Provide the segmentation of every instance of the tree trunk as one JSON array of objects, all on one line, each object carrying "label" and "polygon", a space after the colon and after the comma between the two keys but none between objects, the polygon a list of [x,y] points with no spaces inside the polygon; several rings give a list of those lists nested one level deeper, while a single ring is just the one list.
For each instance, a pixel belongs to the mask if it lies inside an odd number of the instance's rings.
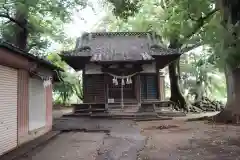
[{"label": "tree trunk", "polygon": [[[233,75],[233,71],[232,68],[228,67],[229,63],[227,61],[227,63],[224,69],[225,69],[225,73],[227,90],[227,101],[225,109],[220,113],[216,116],[216,121],[220,122],[229,123],[238,123],[239,117],[239,112],[237,106],[238,106],[238,102],[240,98],[238,95],[236,95],[238,89],[236,84],[238,80],[236,79],[235,72]],[[239,34],[237,34],[236,30],[231,28],[231,25],[233,25],[237,24],[240,20],[240,13],[239,9],[240,5],[240,1],[238,0],[230,0],[232,1],[226,0],[218,0],[217,2],[217,6],[221,11],[223,19],[222,25],[226,28],[226,32],[231,32],[232,36],[235,40],[236,41],[232,43],[234,44],[229,44],[227,39],[225,40],[226,44],[224,44],[224,47],[228,47],[231,46],[233,51],[235,46],[235,52],[238,53],[237,47],[239,44],[238,38]],[[225,53],[229,55],[227,56],[233,56],[228,53]],[[239,27],[240,26],[238,26],[237,31]]]},{"label": "tree trunk", "polygon": [[224,71],[226,80],[227,97],[226,109],[231,110],[229,109],[233,108],[234,96],[234,83],[233,74],[231,70],[226,66]]},{"label": "tree trunk", "polygon": [[14,44],[21,49],[25,51],[27,50],[28,33],[28,19],[27,21],[28,16],[26,15],[28,15],[28,11],[24,11],[24,12],[17,8],[15,19],[21,24],[21,27],[17,25],[15,25],[15,40]]},{"label": "tree trunk", "polygon": [[203,83],[200,79],[200,81],[197,81],[196,85],[195,98],[195,102],[198,102],[202,100],[203,98],[204,88]]},{"label": "tree trunk", "polygon": [[[169,67],[169,71],[170,87],[171,95],[170,100],[174,102],[178,105],[179,109],[184,109],[182,110],[188,111],[187,105],[180,88],[179,79],[180,81],[180,68],[179,63],[180,65],[179,59],[176,60],[169,64],[168,69]],[[171,39],[170,42],[169,48],[176,49],[180,48],[181,45],[179,44],[177,39]]]},{"label": "tree trunk", "polygon": [[182,94],[180,90],[179,83],[179,74],[177,72],[177,66],[178,60],[176,60],[172,62],[169,66],[169,73],[170,85],[171,95],[170,100],[178,104],[178,107],[181,109],[185,109],[183,110],[187,111],[187,108],[185,99]]},{"label": "tree trunk", "polygon": [[236,108],[237,110],[235,103],[236,105],[235,88],[235,78],[232,70],[230,69],[226,66],[225,69],[226,86],[227,90],[227,102],[224,110],[222,111],[217,115],[216,114],[216,118],[215,118],[217,122],[230,123],[235,123],[239,120],[237,120],[237,115]]}]

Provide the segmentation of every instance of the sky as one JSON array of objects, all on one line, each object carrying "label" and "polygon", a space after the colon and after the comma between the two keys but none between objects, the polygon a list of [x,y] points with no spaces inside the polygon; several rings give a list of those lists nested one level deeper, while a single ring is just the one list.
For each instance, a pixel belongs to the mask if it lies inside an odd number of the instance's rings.
[{"label": "sky", "polygon": [[[92,7],[88,6],[80,11],[78,13],[77,11],[73,12],[72,22],[68,24],[65,25],[64,30],[66,34],[69,38],[76,39],[81,36],[82,33],[87,32],[91,32],[97,25],[106,14],[106,10],[102,8],[104,7],[103,6],[101,2],[103,0],[88,0]],[[49,51],[57,51],[62,50],[62,45],[53,42],[52,46],[49,49]]]},{"label": "sky", "polygon": [[81,11],[79,12],[74,12],[73,15],[73,22],[65,26],[65,31],[69,37],[74,38],[78,37],[84,32],[90,32],[96,25],[106,14],[106,13],[101,4],[99,0],[89,0],[92,5],[92,7],[87,7]]}]

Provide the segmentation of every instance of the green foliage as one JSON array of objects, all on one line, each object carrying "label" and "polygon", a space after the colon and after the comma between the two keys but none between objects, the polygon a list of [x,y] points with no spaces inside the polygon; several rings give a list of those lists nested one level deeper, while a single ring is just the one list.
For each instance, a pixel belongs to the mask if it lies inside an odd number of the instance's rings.
[{"label": "green foliage", "polygon": [[[162,1],[154,0],[151,1],[147,0],[141,0],[136,4],[137,10],[133,16],[128,17],[127,21],[117,19],[112,26],[116,26],[115,30],[122,30],[151,31],[155,31],[165,39],[169,41],[172,39],[178,39],[179,43],[187,45],[188,43],[193,44],[198,40],[199,42],[200,37],[197,33],[204,30],[204,27],[202,27],[202,23],[204,23],[210,19],[214,9],[213,2],[206,0],[197,0],[193,1],[189,0],[160,0]],[[115,8],[121,7],[121,5],[115,5]],[[112,31],[115,28],[111,27]],[[121,28],[117,27],[121,25]],[[194,39],[194,41],[190,40]]]},{"label": "green foliage", "polygon": [[81,9],[81,8],[86,6],[87,4],[85,0],[0,0],[0,16],[1,36],[14,44],[16,32],[15,34],[16,28],[23,29],[18,23],[17,15],[24,15],[27,21],[28,41],[28,45],[27,50],[35,54],[44,54],[46,50],[49,46],[52,40],[56,42],[61,42],[65,37],[63,30],[63,25],[71,21],[72,12],[77,9]]},{"label": "green foliage", "polygon": [[138,4],[139,0],[108,0],[109,2],[113,4],[114,7],[113,12],[115,15],[121,17],[122,19],[126,19],[130,16],[132,16],[137,12],[139,7]]},{"label": "green foliage", "polygon": [[63,81],[59,82],[54,84],[53,89],[55,95],[57,96],[56,101],[57,102],[63,104],[69,104],[69,99],[70,101],[71,96],[73,96],[74,92],[73,87],[74,83],[73,81],[69,81],[69,77],[72,75],[70,75],[65,72],[63,73],[61,73],[61,79],[63,79]]},{"label": "green foliage", "polygon": [[[225,96],[225,81],[224,74],[220,72],[217,68],[220,68],[220,60],[219,51],[223,47],[219,47],[223,38],[221,38],[222,32],[220,29],[220,19],[219,12],[214,9],[214,1],[204,0],[160,0],[162,1],[154,0],[151,1],[147,0],[140,0],[136,6],[139,7],[134,12],[135,14],[130,16],[126,19],[125,17],[119,16],[119,14],[114,14],[121,19],[119,19],[110,14],[105,18],[104,23],[99,28],[104,28],[109,31],[153,31],[160,35],[167,46],[170,40],[176,39],[182,48],[183,51],[187,51],[202,45],[207,46],[204,53],[199,54],[190,54],[182,55],[180,68],[182,81],[182,87],[186,93],[195,94],[199,87],[198,82],[201,82],[205,96],[209,96],[212,98],[219,98],[223,99]],[[120,6],[115,5],[115,9]]]},{"label": "green foliage", "polygon": [[212,57],[219,68],[222,69],[226,67],[227,66],[233,69],[239,66],[240,62],[240,53],[239,55],[240,49],[240,39],[239,41],[240,33],[240,28],[239,23],[238,23],[234,25],[229,22],[231,21],[223,21],[223,13],[228,12],[226,11],[224,11],[216,13],[213,18],[205,27],[206,28],[204,32],[201,32],[201,36],[205,44],[210,46],[209,51],[210,49],[210,52],[214,53],[214,56]]},{"label": "green foliage", "polygon": [[79,100],[82,100],[83,98],[83,92],[82,88],[81,77],[77,75],[79,74],[75,72],[72,73],[69,71],[70,69],[65,62],[61,60],[61,58],[58,54],[54,53],[51,54],[47,56],[49,57],[47,57],[51,62],[59,67],[63,68],[66,71],[59,74],[61,81],[59,82],[54,83],[53,89],[55,97],[55,103],[68,104],[70,103],[70,100],[73,95],[77,96]]},{"label": "green foliage", "polygon": [[181,68],[181,77],[182,83],[181,87],[184,93],[188,94],[192,97],[193,97],[198,94],[202,94],[202,96],[206,96],[212,99],[225,100],[226,96],[226,84],[224,74],[220,72],[218,68],[216,68],[215,64],[209,62],[209,58],[211,58],[212,54],[205,49],[201,50],[184,54],[181,58],[180,64]]}]

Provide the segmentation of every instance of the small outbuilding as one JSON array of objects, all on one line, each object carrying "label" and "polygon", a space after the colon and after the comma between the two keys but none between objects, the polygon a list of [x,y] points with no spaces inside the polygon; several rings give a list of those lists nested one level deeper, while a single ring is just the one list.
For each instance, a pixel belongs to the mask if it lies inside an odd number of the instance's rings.
[{"label": "small outbuilding", "polygon": [[14,149],[20,145],[36,138],[51,130],[52,126],[52,86],[53,78],[57,71],[62,70],[49,62],[27,53],[7,42],[0,40],[0,156],[7,152]]}]

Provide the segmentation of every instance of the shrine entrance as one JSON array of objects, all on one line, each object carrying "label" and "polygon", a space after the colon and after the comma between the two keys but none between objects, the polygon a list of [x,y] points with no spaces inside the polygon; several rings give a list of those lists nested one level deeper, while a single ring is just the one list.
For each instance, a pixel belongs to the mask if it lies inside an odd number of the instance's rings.
[{"label": "shrine entrance", "polygon": [[122,86],[122,81],[121,79],[116,79],[114,80],[116,83],[111,82],[113,81],[114,77],[110,76],[108,76],[108,82],[110,82],[106,85],[108,85],[108,95],[109,99],[114,99],[114,102],[120,102],[121,100],[121,87],[123,91],[123,97],[124,101],[136,101],[135,88],[135,77],[133,77],[128,81],[132,81],[130,82],[132,83],[126,82],[128,80],[123,80],[125,82],[123,82],[124,84]]},{"label": "shrine entrance", "polygon": [[138,73],[142,70],[141,65],[135,64],[130,64],[124,63],[126,64],[121,64],[113,65],[103,68],[103,70],[107,78],[107,99],[109,104],[121,104],[121,105],[123,109],[124,104],[136,104],[138,103],[137,88],[139,88],[140,84],[141,83],[137,83],[137,79]]}]

